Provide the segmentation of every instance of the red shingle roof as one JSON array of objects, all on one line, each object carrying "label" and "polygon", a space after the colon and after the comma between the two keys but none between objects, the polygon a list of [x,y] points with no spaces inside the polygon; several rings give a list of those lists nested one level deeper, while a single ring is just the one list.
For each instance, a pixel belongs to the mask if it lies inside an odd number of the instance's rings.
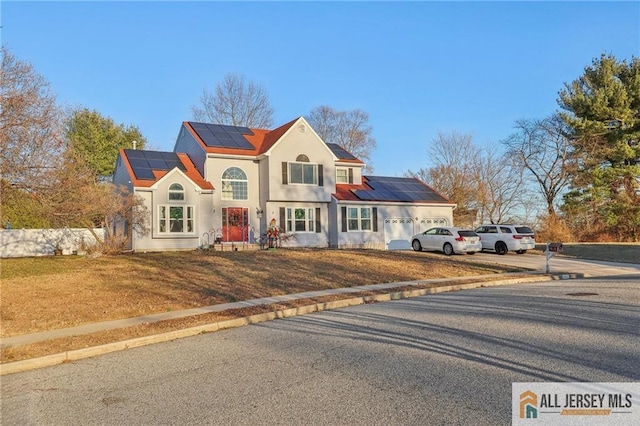
[{"label": "red shingle roof", "polygon": [[[134,187],[140,187],[147,188],[152,186],[159,180],[167,174],[170,170],[153,169],[152,172],[154,176],[154,179],[139,179],[137,178],[126,152],[124,149],[120,149],[120,154],[129,176]],[[179,159],[186,169],[187,170],[182,172],[197,185],[202,189],[209,190],[213,190],[214,188],[212,184],[204,179],[200,173],[195,167],[188,155],[183,153],[176,153]]]},{"label": "red shingle roof", "polygon": [[224,154],[253,156],[257,156],[266,152],[275,144],[298,119],[297,118],[273,130],[259,129],[250,128],[254,135],[243,135],[246,140],[255,148],[251,149],[232,148],[213,146],[208,146],[198,134],[191,124],[191,122],[186,121],[182,123],[206,152],[214,154]]}]

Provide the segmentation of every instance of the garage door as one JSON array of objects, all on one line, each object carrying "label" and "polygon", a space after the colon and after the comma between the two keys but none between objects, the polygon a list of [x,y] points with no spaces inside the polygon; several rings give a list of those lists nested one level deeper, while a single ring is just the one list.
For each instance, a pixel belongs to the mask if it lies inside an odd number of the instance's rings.
[{"label": "garage door", "polygon": [[384,224],[385,245],[388,250],[403,250],[411,248],[410,241],[411,238],[414,234],[414,222],[412,218],[386,218]]},{"label": "garage door", "polygon": [[435,217],[431,217],[429,218],[424,218],[420,219],[417,233],[423,232],[431,228],[439,226],[449,226],[447,218]]}]

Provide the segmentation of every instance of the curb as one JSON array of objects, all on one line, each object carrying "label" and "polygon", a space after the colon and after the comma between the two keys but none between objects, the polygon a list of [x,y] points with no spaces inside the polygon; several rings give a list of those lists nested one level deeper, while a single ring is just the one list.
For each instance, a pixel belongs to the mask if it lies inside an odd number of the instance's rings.
[{"label": "curb", "polygon": [[458,284],[421,289],[401,291],[368,296],[350,298],[285,309],[238,318],[147,336],[87,348],[72,350],[56,354],[4,364],[0,364],[0,376],[56,365],[115,352],[158,343],[166,342],[182,338],[274,320],[281,319],[323,311],[337,309],[369,303],[398,300],[445,292],[496,286],[578,278],[581,274],[547,274],[536,276],[493,281]]}]

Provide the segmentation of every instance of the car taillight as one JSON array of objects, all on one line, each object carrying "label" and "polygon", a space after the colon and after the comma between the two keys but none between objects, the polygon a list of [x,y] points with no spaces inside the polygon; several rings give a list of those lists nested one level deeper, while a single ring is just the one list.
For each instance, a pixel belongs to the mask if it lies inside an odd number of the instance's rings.
[{"label": "car taillight", "polygon": [[521,235],[513,235],[513,238],[516,239],[521,239],[524,237]]},{"label": "car taillight", "polygon": [[455,240],[460,242],[465,241],[464,237],[459,237],[455,238]]}]

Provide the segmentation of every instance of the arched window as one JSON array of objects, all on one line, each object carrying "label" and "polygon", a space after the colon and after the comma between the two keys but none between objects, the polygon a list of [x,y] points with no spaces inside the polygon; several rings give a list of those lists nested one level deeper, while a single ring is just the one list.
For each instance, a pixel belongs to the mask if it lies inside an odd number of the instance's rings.
[{"label": "arched window", "polygon": [[296,161],[299,162],[310,162],[309,157],[303,154],[301,154],[297,156]]},{"label": "arched window", "polygon": [[182,185],[178,183],[174,183],[170,185],[169,190],[169,200],[172,201],[184,201],[184,189]]},{"label": "arched window", "polygon": [[246,174],[243,170],[237,167],[230,167],[223,172],[222,179],[222,193],[221,198],[224,200],[248,200],[248,182]]}]

